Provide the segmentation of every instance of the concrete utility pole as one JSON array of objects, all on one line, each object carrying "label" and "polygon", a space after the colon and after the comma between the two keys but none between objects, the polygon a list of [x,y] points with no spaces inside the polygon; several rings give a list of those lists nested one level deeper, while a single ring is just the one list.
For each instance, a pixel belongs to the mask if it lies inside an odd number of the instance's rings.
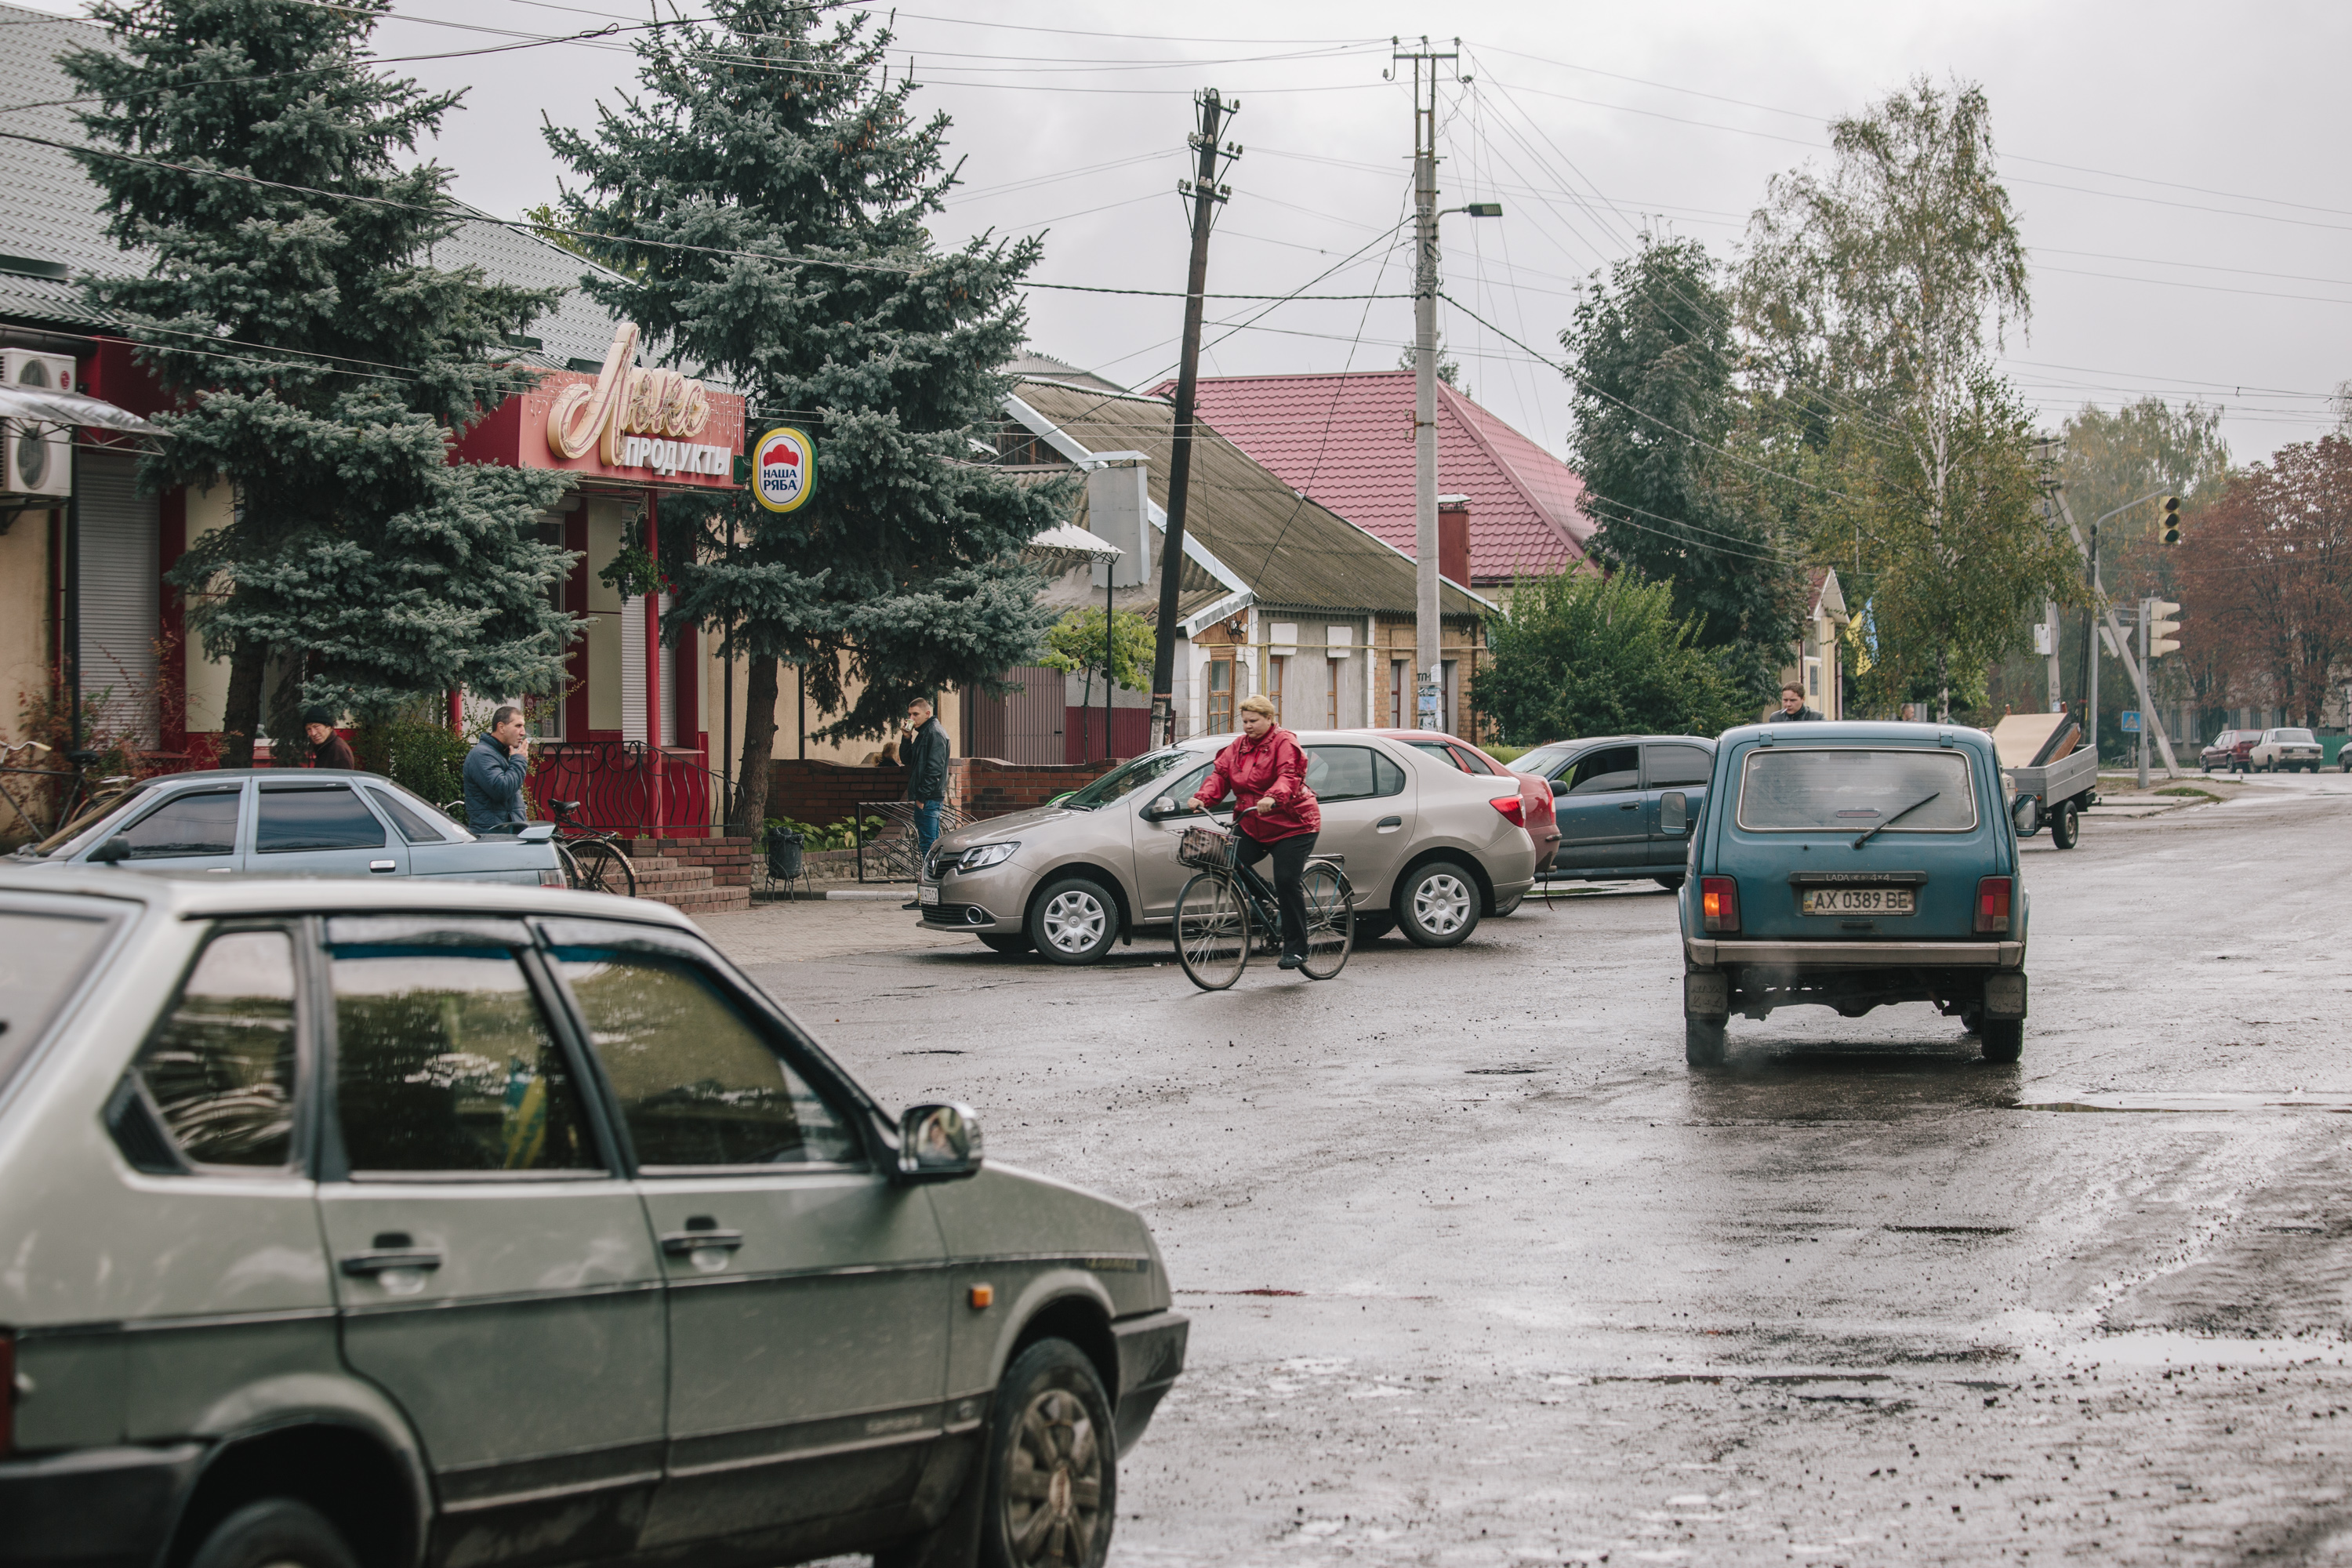
[{"label": "concrete utility pole", "polygon": [[[2056,498],[2059,510],[2078,549],[2085,552],[2094,598],[2090,647],[2086,653],[2090,674],[2088,685],[2090,718],[2095,725],[2097,695],[2098,618],[2103,616],[2114,653],[2132,677],[2141,708],[2143,724],[2150,731],[2169,778],[2179,777],[2179,767],[2168,734],[2150,703],[2146,662],[2135,656],[2113,606],[2105,600],[2096,566],[2096,528],[2107,519],[2166,492],[2158,491],[2116,509],[2095,521],[2088,544],[2061,490]],[[2095,755],[2095,728],[2089,731]]]},{"label": "concrete utility pole", "polygon": [[1438,289],[1438,224],[1434,132],[1438,62],[1458,60],[1458,52],[1433,53],[1424,36],[1420,51],[1397,51],[1391,58],[1412,61],[1413,72],[1415,239],[1415,395],[1416,615],[1415,665],[1417,722],[1433,724],[1441,704],[1442,667],[1437,483],[1435,298]]},{"label": "concrete utility pole", "polygon": [[1218,184],[1219,160],[1239,158],[1241,147],[1219,148],[1218,138],[1223,123],[1238,111],[1238,104],[1223,101],[1214,88],[1197,94],[1201,127],[1188,140],[1197,153],[1196,178],[1180,182],[1179,190],[1193,199],[1190,262],[1173,427],[1152,677],[1151,736],[1162,746],[1176,740],[1172,695],[1181,567],[1182,560],[1208,249],[1215,204],[1229,198],[1230,188]]},{"label": "concrete utility pole", "polygon": [[[1458,61],[1458,37],[1454,51],[1432,51],[1425,35],[1415,51],[1394,47],[1392,61],[1411,61],[1413,68],[1415,247],[1416,646],[1417,719],[1433,722],[1443,701],[1437,501],[1436,353],[1435,301],[1439,288],[1438,219],[1443,216],[1436,206],[1435,102],[1440,62]],[[1501,217],[1499,203],[1480,203],[1448,210],[1479,217]]]}]

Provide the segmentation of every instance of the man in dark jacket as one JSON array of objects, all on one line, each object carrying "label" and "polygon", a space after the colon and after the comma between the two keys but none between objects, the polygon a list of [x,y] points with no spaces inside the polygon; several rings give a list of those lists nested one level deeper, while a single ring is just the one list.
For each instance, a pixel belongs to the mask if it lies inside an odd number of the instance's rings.
[{"label": "man in dark jacket", "polygon": [[478,835],[495,831],[504,825],[526,820],[521,792],[528,770],[526,724],[520,708],[504,704],[496,710],[490,728],[478,737],[464,763],[463,781],[467,828]]},{"label": "man in dark jacket", "polygon": [[919,842],[919,857],[926,860],[938,837],[948,779],[950,742],[943,726],[938,722],[931,701],[919,697],[909,703],[907,712],[908,731],[898,750],[908,770],[907,798],[918,805],[916,824]]},{"label": "man in dark jacket", "polygon": [[1781,688],[1780,710],[1768,716],[1767,722],[1802,721],[1821,721],[1822,715],[1806,706],[1801,689],[1793,684]]},{"label": "man in dark jacket", "polygon": [[356,771],[357,763],[350,746],[334,729],[334,713],[323,704],[314,704],[305,709],[303,716],[306,735],[311,745],[310,767]]}]

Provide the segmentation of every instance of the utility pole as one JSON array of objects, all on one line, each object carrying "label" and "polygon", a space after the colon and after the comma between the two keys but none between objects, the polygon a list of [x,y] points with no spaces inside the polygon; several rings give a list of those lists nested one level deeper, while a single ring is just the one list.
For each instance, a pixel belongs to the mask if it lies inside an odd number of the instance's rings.
[{"label": "utility pole", "polygon": [[1151,731],[1159,745],[1171,744],[1177,736],[1172,698],[1181,564],[1182,561],[1208,250],[1214,205],[1229,198],[1230,187],[1218,184],[1219,161],[1238,159],[1243,150],[1235,144],[1220,150],[1218,139],[1224,122],[1238,112],[1239,104],[1223,101],[1215,88],[1196,94],[1201,126],[1188,140],[1197,153],[1196,178],[1178,183],[1180,191],[1192,198],[1193,211],[1186,299],[1174,416],[1151,687]]},{"label": "utility pole", "polygon": [[[1440,62],[1458,61],[1458,37],[1452,51],[1433,51],[1424,35],[1417,50],[1402,51],[1400,38],[1392,38],[1392,61],[1412,61],[1413,72],[1415,237],[1415,289],[1416,626],[1415,654],[1417,720],[1433,721],[1442,702],[1442,663],[1437,498],[1436,356],[1435,301],[1439,288],[1439,255],[1435,139],[1435,104]],[[1449,210],[1480,217],[1501,217],[1500,204],[1481,203]]]},{"label": "utility pole", "polygon": [[[2140,704],[2143,724],[2150,728],[2168,777],[2179,777],[2179,767],[2167,733],[2151,705],[2146,661],[2135,657],[2113,606],[2105,601],[2101,591],[2096,561],[2096,529],[2107,519],[2164,493],[2156,491],[2095,519],[2088,545],[2061,491],[2057,494],[2057,504],[2078,549],[2086,552],[2094,597],[2093,623],[2086,657],[2089,667],[2089,717],[2096,723],[2098,619],[2103,616],[2116,658],[2125,664],[2134,682]],[[2095,730],[2089,731],[2095,754]]]},{"label": "utility pole", "polygon": [[2104,601],[2098,565],[2099,527],[2103,518],[2090,525],[2086,563],[2086,583],[2090,589],[2090,605],[2086,611],[2086,627],[2084,689],[2085,695],[2085,740],[2097,762],[2100,671],[2098,607]]},{"label": "utility pole", "polygon": [[[2137,787],[2144,793],[2149,784],[2148,731],[2154,714],[2146,707],[2144,703],[2137,737]],[[2147,668],[2149,656],[2149,625],[2150,599],[2143,596],[2138,605],[2136,647],[2143,670]]]},{"label": "utility pole", "polygon": [[1458,60],[1458,52],[1432,53],[1424,36],[1420,51],[1396,51],[1392,59],[1412,61],[1413,73],[1415,240],[1415,374],[1416,634],[1415,638],[1416,722],[1433,728],[1441,703],[1442,667],[1437,477],[1435,298],[1438,288],[1438,226],[1434,132],[1438,62]]}]

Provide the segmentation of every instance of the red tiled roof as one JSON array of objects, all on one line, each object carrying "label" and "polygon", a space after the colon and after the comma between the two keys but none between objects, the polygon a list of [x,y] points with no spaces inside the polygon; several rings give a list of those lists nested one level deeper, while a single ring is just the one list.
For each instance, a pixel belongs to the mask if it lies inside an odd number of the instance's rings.
[{"label": "red tiled roof", "polygon": [[[1410,370],[1359,373],[1201,378],[1197,395],[1198,416],[1220,435],[1314,500],[1410,554],[1415,550],[1413,375]],[[1577,509],[1583,483],[1566,465],[1470,399],[1443,384],[1438,390],[1439,493],[1469,495],[1473,583],[1507,583],[1517,572],[1554,573],[1580,563],[1593,523]],[[1173,382],[1153,390],[1172,396]]]}]

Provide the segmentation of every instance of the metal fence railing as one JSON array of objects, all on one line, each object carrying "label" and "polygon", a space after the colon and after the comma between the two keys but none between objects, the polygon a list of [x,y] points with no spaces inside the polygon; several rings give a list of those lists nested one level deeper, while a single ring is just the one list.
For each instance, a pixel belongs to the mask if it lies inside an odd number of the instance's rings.
[{"label": "metal fence railing", "polygon": [[[911,882],[918,879],[920,869],[920,847],[917,826],[919,803],[905,800],[859,804],[856,807],[858,833],[856,869],[859,882]],[[944,806],[940,815],[940,831],[942,837],[967,825],[971,819],[954,806]]]}]

